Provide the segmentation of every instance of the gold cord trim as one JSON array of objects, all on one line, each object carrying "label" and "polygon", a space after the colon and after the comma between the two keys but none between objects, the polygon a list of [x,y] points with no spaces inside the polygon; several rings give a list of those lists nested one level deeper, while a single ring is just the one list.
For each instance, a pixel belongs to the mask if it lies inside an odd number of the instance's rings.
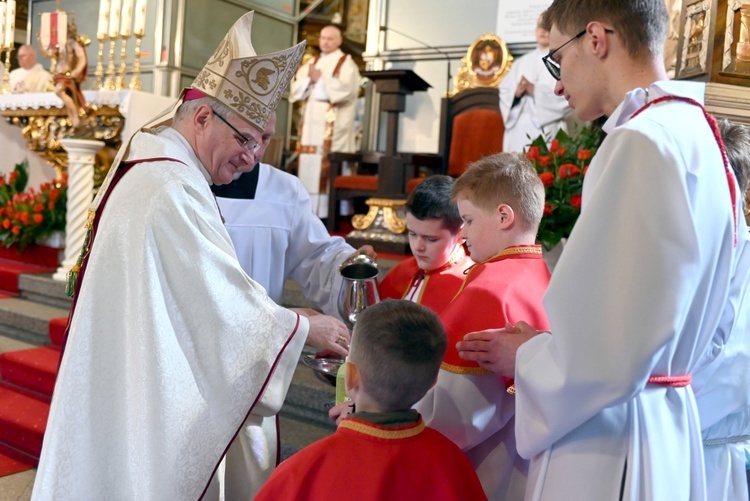
[{"label": "gold cord trim", "polygon": [[492,372],[486,369],[479,367],[467,367],[454,365],[442,362],[440,368],[449,372],[459,374],[477,375],[492,374]]},{"label": "gold cord trim", "polygon": [[339,428],[346,428],[367,435],[383,439],[401,439],[408,438],[420,434],[425,428],[424,422],[420,420],[415,426],[404,429],[387,429],[375,427],[369,424],[365,424],[355,419],[345,419],[339,424]]}]

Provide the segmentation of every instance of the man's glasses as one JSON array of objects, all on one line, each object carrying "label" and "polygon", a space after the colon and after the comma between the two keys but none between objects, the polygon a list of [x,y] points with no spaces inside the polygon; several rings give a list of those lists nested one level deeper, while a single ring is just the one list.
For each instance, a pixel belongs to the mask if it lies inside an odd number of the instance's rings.
[{"label": "man's glasses", "polygon": [[[552,50],[545,56],[542,59],[545,66],[554,79],[558,81],[561,79],[561,71],[559,63],[553,59],[554,55],[570,43],[586,34],[587,30],[586,28],[556,49]],[[610,29],[605,29],[605,33],[614,33],[614,30]]]},{"label": "man's glasses", "polygon": [[260,148],[260,144],[252,139],[245,136],[218,113],[214,111],[214,115],[218,118],[233,130],[237,135],[237,139],[241,146],[249,150],[253,153],[257,152]]}]

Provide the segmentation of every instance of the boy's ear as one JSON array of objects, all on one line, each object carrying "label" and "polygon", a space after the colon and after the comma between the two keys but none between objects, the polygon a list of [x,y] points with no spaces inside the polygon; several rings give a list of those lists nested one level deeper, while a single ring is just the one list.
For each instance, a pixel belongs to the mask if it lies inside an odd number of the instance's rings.
[{"label": "boy's ear", "polygon": [[358,367],[351,361],[347,361],[345,364],[345,387],[349,397],[353,399],[353,393],[356,392],[360,385],[360,376]]},{"label": "boy's ear", "polygon": [[497,213],[499,220],[501,228],[504,229],[508,228],[512,226],[515,219],[515,215],[513,209],[509,205],[505,204],[500,204],[497,209]]}]

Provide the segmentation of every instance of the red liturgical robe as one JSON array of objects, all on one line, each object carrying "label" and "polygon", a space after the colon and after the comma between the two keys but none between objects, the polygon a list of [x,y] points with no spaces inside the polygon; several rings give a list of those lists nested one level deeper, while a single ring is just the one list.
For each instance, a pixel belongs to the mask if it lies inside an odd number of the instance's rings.
[{"label": "red liturgical robe", "polygon": [[[416,259],[412,257],[401,262],[388,273],[379,286],[379,294],[381,299],[410,299],[440,314],[453,299],[461,287],[465,278],[464,271],[471,266],[472,262],[463,245],[460,245],[451,257],[450,261],[443,266],[429,272],[425,272],[418,267]],[[410,297],[414,288],[419,289],[417,298]]]},{"label": "red liturgical robe", "polygon": [[496,257],[472,267],[468,272],[463,286],[456,297],[440,315],[449,338],[448,347],[436,384],[415,407],[423,416],[426,423],[448,437],[464,451],[472,462],[489,499],[523,499],[527,475],[528,463],[516,453],[514,427],[515,397],[506,393],[506,380],[458,356],[456,345],[469,332],[504,327],[507,322],[515,323],[522,320],[541,330],[550,328],[541,302],[551,277],[538,246],[514,246],[506,249]]},{"label": "red liturgical robe", "polygon": [[343,420],[335,433],[307,447],[279,465],[257,496],[256,501],[270,501],[299,499],[328,501],[335,498],[379,501],[403,499],[414,500],[487,500],[469,460],[453,443],[436,431],[425,426],[421,419],[416,423],[392,427],[376,425],[354,417]]}]

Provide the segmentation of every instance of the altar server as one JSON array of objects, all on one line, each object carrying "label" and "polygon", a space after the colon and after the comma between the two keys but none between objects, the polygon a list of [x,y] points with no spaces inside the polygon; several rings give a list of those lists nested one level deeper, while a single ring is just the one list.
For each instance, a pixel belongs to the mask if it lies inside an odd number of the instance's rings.
[{"label": "altar server", "polygon": [[717,332],[730,290],[733,267],[737,260],[739,193],[714,120],[703,107],[704,84],[668,80],[662,57],[667,24],[665,1],[555,0],[544,15],[553,49],[544,59],[550,72],[558,81],[556,92],[566,97],[580,119],[589,120],[608,115],[604,128],[608,135],[592,160],[584,182],[582,211],[554,272],[545,303],[552,331],[540,333],[522,322],[505,330],[469,334],[459,346],[463,356],[506,376],[516,376],[516,436],[520,455],[531,459],[527,497],[531,499],[662,499],[699,501],[707,498],[699,417],[690,381]]}]

